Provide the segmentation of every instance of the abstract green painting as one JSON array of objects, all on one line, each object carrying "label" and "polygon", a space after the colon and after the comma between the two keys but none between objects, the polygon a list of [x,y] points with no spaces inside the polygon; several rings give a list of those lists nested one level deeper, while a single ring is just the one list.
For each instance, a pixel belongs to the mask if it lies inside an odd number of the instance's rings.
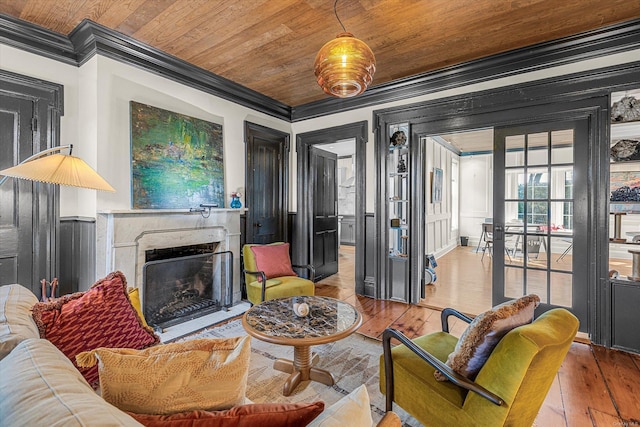
[{"label": "abstract green painting", "polygon": [[224,187],[223,138],[222,125],[132,101],[130,101],[131,125],[132,208],[136,209],[175,209],[196,207],[203,203],[216,204],[220,207],[224,207]]}]

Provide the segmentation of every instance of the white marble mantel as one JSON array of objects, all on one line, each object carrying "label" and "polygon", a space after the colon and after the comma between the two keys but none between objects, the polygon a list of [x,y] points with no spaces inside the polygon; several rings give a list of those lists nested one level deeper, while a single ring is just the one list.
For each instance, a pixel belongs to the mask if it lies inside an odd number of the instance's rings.
[{"label": "white marble mantel", "polygon": [[210,212],[191,212],[187,209],[159,209],[117,210],[98,211],[96,222],[96,277],[104,277],[110,272],[118,270],[124,273],[129,286],[142,288],[142,268],[145,262],[145,250],[218,242],[217,251],[231,251],[234,257],[233,274],[234,278],[232,302],[235,303],[241,300],[240,279],[240,219],[241,209],[219,208],[212,208]]}]

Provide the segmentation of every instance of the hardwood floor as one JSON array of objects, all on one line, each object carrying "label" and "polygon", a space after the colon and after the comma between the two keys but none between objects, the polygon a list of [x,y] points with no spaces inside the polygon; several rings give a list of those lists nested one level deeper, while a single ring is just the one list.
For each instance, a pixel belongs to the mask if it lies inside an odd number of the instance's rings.
[{"label": "hardwood floor", "polygon": [[[562,365],[534,424],[539,427],[556,426],[577,427],[590,426],[599,427],[640,426],[640,355],[609,349],[599,346],[575,342],[571,347]],[[356,306],[363,315],[363,324],[357,332],[379,340],[385,328],[393,327],[412,337],[440,330],[440,311],[422,305],[413,305],[392,301],[377,300],[355,294],[353,268],[354,248],[341,246],[339,262],[339,273],[316,283],[316,294],[342,299]],[[469,288],[465,288],[464,283],[480,273],[469,268],[458,269],[457,276],[448,276],[447,283],[451,296],[461,300],[481,298],[482,291],[471,294]],[[454,304],[446,304],[461,310],[476,314],[490,308],[490,291],[488,300],[476,301],[467,308],[458,307]],[[452,333],[459,336],[467,326],[461,321],[457,321],[451,328]],[[445,263],[439,260],[438,275],[444,277],[443,271],[447,268]],[[446,288],[441,284],[433,293]],[[428,304],[435,304],[434,296]]]}]

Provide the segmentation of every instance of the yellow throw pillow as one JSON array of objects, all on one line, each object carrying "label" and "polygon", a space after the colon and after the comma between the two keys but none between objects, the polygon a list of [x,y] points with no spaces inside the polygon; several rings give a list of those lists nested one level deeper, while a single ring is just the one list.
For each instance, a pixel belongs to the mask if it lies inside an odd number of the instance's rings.
[{"label": "yellow throw pillow", "polygon": [[142,311],[139,289],[131,287],[128,290],[128,294],[132,305],[137,313],[143,326],[148,327],[146,320]]},{"label": "yellow throw pillow", "polygon": [[250,356],[250,336],[232,338],[202,339],[156,346],[142,350],[102,348],[81,353],[76,358],[78,365],[91,367],[97,360],[102,396],[105,400],[121,410],[142,414],[169,414],[197,410],[223,410],[244,403]]}]

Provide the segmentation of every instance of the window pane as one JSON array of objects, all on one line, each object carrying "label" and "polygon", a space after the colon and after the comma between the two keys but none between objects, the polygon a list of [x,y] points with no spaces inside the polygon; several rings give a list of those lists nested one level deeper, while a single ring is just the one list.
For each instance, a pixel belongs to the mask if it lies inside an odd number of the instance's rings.
[{"label": "window pane", "polygon": [[517,168],[515,169],[509,169],[505,170],[505,199],[510,200],[520,200],[524,199],[524,168]]},{"label": "window pane", "polygon": [[548,155],[549,137],[548,133],[544,132],[545,133],[533,134],[528,135],[528,165],[544,165],[548,164]]},{"label": "window pane", "polygon": [[527,271],[527,279],[526,294],[530,294],[532,293],[538,295],[540,298],[541,303],[548,303],[547,286],[547,272],[543,270],[536,270],[529,268]]},{"label": "window pane", "polygon": [[551,251],[550,249],[551,257],[551,268],[555,270],[561,270],[571,272],[572,270],[572,261],[573,257],[572,253],[573,247],[573,239],[571,235],[567,235],[566,237],[551,237]]},{"label": "window pane", "polygon": [[551,297],[549,302],[554,305],[572,308],[572,282],[573,276],[571,274],[556,272],[552,272],[550,277],[551,281]]},{"label": "window pane", "polygon": [[505,274],[504,293],[505,297],[510,298],[518,298],[525,295],[524,292],[524,270],[520,268],[514,267],[505,266]]},{"label": "window pane", "polygon": [[551,180],[550,184],[551,194],[551,198],[556,199],[572,198],[573,191],[573,168],[564,166],[551,167]]},{"label": "window pane", "polygon": [[549,175],[546,168],[529,168],[527,174],[527,180],[526,184],[527,190],[527,199],[547,199],[549,196]]},{"label": "window pane", "polygon": [[510,136],[505,139],[506,152],[505,157],[505,164],[507,167],[512,166],[524,166],[524,140],[525,142],[524,135],[518,135],[514,136]]},{"label": "window pane", "polygon": [[573,155],[574,133],[573,129],[566,130],[556,131],[551,132],[552,158],[552,164],[567,163],[573,163]]}]

